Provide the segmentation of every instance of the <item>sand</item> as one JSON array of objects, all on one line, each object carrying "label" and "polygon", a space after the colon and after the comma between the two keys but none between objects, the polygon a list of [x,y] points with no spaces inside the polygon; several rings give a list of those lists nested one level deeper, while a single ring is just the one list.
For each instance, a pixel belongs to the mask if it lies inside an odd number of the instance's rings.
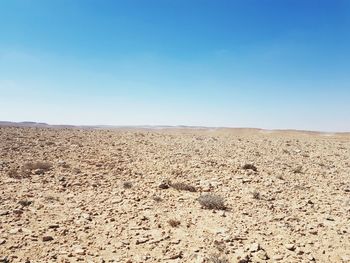
[{"label": "sand", "polygon": [[[252,129],[121,129],[110,130],[1,127],[0,135],[0,262],[199,262],[350,262],[350,134],[328,134],[288,131],[269,132]],[[199,197],[207,194],[222,198],[225,206],[218,209],[208,209],[198,201]]]}]

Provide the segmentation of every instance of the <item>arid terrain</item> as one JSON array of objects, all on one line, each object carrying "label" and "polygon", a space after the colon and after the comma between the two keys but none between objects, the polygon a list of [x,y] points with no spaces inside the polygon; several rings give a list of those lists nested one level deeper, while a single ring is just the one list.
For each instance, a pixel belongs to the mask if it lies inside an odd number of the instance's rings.
[{"label": "arid terrain", "polygon": [[242,262],[350,262],[350,135],[246,129],[97,129],[7,127],[3,126],[0,131],[0,262],[120,262],[124,263],[159,262],[228,263]]}]

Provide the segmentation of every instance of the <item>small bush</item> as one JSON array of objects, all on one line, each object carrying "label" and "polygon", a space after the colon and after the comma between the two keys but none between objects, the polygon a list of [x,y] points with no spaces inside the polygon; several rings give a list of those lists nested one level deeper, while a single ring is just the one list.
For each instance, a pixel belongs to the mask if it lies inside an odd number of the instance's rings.
[{"label": "small bush", "polygon": [[50,203],[58,202],[60,200],[56,197],[52,196],[47,196],[46,198],[45,196],[45,201],[49,202]]},{"label": "small bush", "polygon": [[168,222],[171,227],[177,227],[182,223],[180,221],[172,219],[171,218]]},{"label": "small bush", "polygon": [[257,170],[256,166],[255,166],[252,164],[246,164],[242,166],[242,169],[247,170],[252,170],[256,172]]},{"label": "small bush", "polygon": [[16,169],[13,168],[8,171],[8,175],[10,178],[19,179],[23,177],[18,173],[18,171]]},{"label": "small bush", "polygon": [[130,182],[124,182],[123,185],[124,190],[125,189],[129,189],[132,188],[132,183]]},{"label": "small bush", "polygon": [[177,190],[189,191],[190,192],[195,192],[197,191],[195,187],[187,184],[185,183],[178,182],[180,183],[176,183],[170,184],[171,187]]},{"label": "small bush", "polygon": [[36,162],[31,162],[25,163],[22,168],[22,169],[25,173],[29,173],[34,170],[40,169],[44,171],[44,172],[48,171],[52,169],[52,164],[48,162],[43,162],[40,161]]},{"label": "small bush", "polygon": [[201,206],[207,209],[225,210],[227,208],[225,205],[224,199],[222,197],[214,195],[208,194],[200,196],[197,200],[201,205]]},{"label": "small bush", "polygon": [[213,254],[215,255],[211,255],[208,259],[209,262],[212,263],[229,263],[228,259],[225,257],[221,256],[217,254]]},{"label": "small bush", "polygon": [[24,206],[28,206],[33,203],[31,202],[33,201],[25,200],[21,200],[18,202],[21,206],[26,207]]},{"label": "small bush", "polygon": [[253,190],[252,195],[253,198],[258,200],[261,199],[261,195],[258,191],[254,191]]},{"label": "small bush", "polygon": [[153,199],[153,200],[157,202],[161,202],[162,200],[162,198],[158,196],[154,196]]}]

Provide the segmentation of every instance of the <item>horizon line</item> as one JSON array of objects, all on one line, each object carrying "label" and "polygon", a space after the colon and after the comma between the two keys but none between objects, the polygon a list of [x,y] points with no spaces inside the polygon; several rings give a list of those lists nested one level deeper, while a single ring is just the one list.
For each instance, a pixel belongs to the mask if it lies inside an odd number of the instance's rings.
[{"label": "horizon line", "polygon": [[236,126],[212,126],[190,125],[181,125],[183,124],[175,125],[156,125],[152,124],[132,125],[121,125],[99,124],[95,124],[91,125],[85,124],[80,125],[72,124],[51,124],[47,122],[27,121],[0,121],[0,126],[16,127],[51,128],[103,128],[107,129],[109,128],[113,129],[124,128],[136,128],[145,129],[168,128],[179,129],[183,128],[188,129],[241,129],[254,130],[284,132],[282,131],[301,132],[313,133],[332,134],[346,134],[350,133],[350,131],[333,131],[311,130],[304,129],[284,128],[275,128],[271,129],[255,127],[244,126],[240,127]]}]

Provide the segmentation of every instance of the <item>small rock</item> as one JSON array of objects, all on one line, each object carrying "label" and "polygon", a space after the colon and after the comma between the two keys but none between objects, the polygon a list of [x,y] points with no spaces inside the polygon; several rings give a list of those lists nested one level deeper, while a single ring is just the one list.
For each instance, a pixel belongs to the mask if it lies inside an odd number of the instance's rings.
[{"label": "small rock", "polygon": [[171,259],[171,260],[179,258],[182,258],[183,254],[183,252],[182,251],[174,253],[167,258],[167,259]]},{"label": "small rock", "polygon": [[250,253],[245,253],[243,249],[239,249],[235,251],[236,257],[238,263],[246,263],[250,262]]},{"label": "small rock", "polygon": [[4,244],[5,242],[6,244],[6,240],[4,239],[0,239],[0,245]]},{"label": "small rock", "polygon": [[7,256],[2,257],[1,255],[0,260],[0,262],[5,263],[9,263],[10,262]]},{"label": "small rock", "polygon": [[67,179],[63,176],[61,176],[57,179],[61,182],[65,182],[66,180]]},{"label": "small rock", "polygon": [[246,164],[242,166],[242,169],[247,170],[253,170],[255,173],[257,170],[257,169],[255,165],[251,164]]},{"label": "small rock", "polygon": [[252,252],[258,252],[256,251],[260,250],[260,245],[257,243],[252,243],[249,247],[249,251]]},{"label": "small rock", "polygon": [[269,259],[268,255],[267,254],[264,250],[260,250],[254,254],[254,258],[255,257],[261,260],[265,260]]},{"label": "small rock", "polygon": [[168,184],[164,182],[163,182],[161,183],[160,183],[158,187],[161,189],[168,189],[169,188],[169,184]]},{"label": "small rock", "polygon": [[53,239],[53,237],[51,236],[43,236],[42,239],[44,242],[52,241]]},{"label": "small rock", "polygon": [[276,255],[275,255],[271,258],[274,260],[278,261],[283,259],[284,258],[283,255],[278,254]]},{"label": "small rock", "polygon": [[135,242],[136,245],[145,243],[149,241],[149,239],[147,238],[143,238],[136,240],[136,244]]},{"label": "small rock", "polygon": [[325,218],[326,220],[331,221],[335,221],[335,220],[331,215],[327,215]]},{"label": "small rock", "polygon": [[35,171],[34,169],[34,174],[38,175],[42,175],[46,172],[42,169],[36,169]]},{"label": "small rock", "polygon": [[83,218],[89,221],[93,220],[92,219],[90,215],[86,213],[82,213],[81,216]]},{"label": "small rock", "polygon": [[315,229],[313,229],[309,231],[310,234],[317,235],[318,231]]},{"label": "small rock", "polygon": [[295,245],[293,244],[285,244],[285,246],[287,249],[292,251],[295,250]]},{"label": "small rock", "polygon": [[14,229],[10,229],[9,232],[11,234],[18,234],[16,233],[21,232],[21,229],[19,228],[12,228]]},{"label": "small rock", "polygon": [[311,261],[315,261],[315,259],[312,255],[308,255],[307,258]]},{"label": "small rock", "polygon": [[60,228],[59,227],[59,225],[57,224],[50,224],[48,227],[52,229]]},{"label": "small rock", "polygon": [[85,255],[85,250],[79,247],[79,248],[74,249],[74,253],[78,255]]},{"label": "small rock", "polygon": [[340,257],[342,261],[346,263],[350,262],[350,256],[345,255]]},{"label": "small rock", "polygon": [[4,210],[0,210],[0,216],[8,215],[9,213],[9,211]]}]

